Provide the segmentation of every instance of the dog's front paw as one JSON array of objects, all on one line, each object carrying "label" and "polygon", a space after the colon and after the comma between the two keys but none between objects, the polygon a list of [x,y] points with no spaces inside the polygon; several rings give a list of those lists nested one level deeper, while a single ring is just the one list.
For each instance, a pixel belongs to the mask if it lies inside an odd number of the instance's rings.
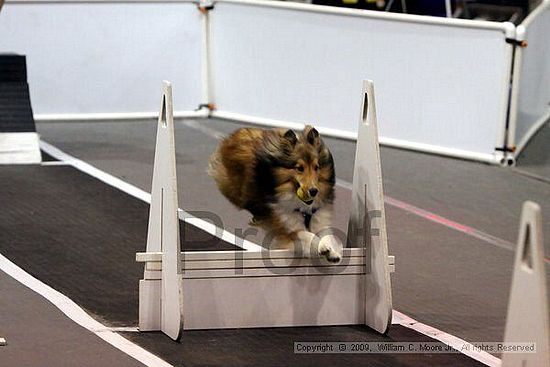
[{"label": "dog's front paw", "polygon": [[342,247],[340,243],[336,237],[332,235],[328,235],[321,238],[319,243],[318,250],[319,256],[324,256],[329,262],[336,263],[340,262],[342,258]]}]

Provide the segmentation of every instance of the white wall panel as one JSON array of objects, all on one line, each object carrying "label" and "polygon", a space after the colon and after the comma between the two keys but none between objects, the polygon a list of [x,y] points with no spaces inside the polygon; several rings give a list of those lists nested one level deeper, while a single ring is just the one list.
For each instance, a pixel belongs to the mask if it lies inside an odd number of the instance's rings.
[{"label": "white wall panel", "polygon": [[192,3],[149,2],[92,2],[44,3],[7,3],[0,14],[0,52],[13,52],[26,54],[32,106],[35,114],[102,113],[152,112],[157,110],[163,78],[173,82],[175,110],[193,110],[200,102],[200,14]]},{"label": "white wall panel", "polygon": [[519,36],[528,42],[527,48],[518,49],[517,59],[515,64],[518,69],[515,76],[514,85],[517,90],[517,103],[515,127],[515,143],[519,145],[520,150],[524,147],[528,140],[536,131],[550,116],[550,0],[545,0],[518,28]]},{"label": "white wall panel", "polygon": [[381,139],[467,152],[491,159],[495,147],[503,144],[511,60],[511,46],[505,43],[504,25],[494,24],[485,28],[457,26],[458,22],[432,24],[303,11],[237,3],[219,2],[211,13],[211,71],[213,87],[213,99],[219,110],[270,119],[314,124],[328,128],[356,132],[356,114],[359,108],[361,80],[372,79],[376,84]]}]

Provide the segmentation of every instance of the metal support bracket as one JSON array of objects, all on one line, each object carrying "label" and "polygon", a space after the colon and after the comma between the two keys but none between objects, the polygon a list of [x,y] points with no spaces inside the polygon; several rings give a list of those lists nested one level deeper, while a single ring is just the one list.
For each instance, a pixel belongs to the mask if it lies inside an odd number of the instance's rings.
[{"label": "metal support bracket", "polygon": [[199,11],[203,14],[205,14],[214,9],[214,2],[209,0],[201,0],[197,3],[197,7]]},{"label": "metal support bracket", "polygon": [[528,42],[525,40],[519,40],[511,38],[506,38],[505,41],[506,43],[523,48],[525,48],[528,46]]}]

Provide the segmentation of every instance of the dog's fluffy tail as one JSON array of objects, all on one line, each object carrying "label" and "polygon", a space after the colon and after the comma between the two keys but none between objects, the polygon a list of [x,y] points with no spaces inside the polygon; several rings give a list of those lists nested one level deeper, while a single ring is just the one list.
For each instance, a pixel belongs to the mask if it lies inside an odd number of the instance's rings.
[{"label": "dog's fluffy tail", "polygon": [[220,167],[223,167],[219,150],[219,146],[216,149],[211,155],[209,159],[207,171],[208,175],[214,178],[215,178],[217,174],[216,173]]},{"label": "dog's fluffy tail", "polygon": [[220,186],[225,179],[227,179],[227,172],[223,164],[219,145],[216,150],[210,157],[207,171],[208,175],[212,177],[216,182]]}]

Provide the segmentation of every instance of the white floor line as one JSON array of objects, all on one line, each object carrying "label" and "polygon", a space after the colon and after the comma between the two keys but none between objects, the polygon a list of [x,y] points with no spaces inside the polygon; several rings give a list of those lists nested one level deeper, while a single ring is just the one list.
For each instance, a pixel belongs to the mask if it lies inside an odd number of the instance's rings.
[{"label": "white floor line", "polygon": [[40,164],[43,166],[65,166],[70,165],[69,163],[62,161],[44,161]]},{"label": "white floor line", "polygon": [[516,167],[508,168],[515,172],[519,174],[545,183],[550,183],[550,179],[546,177],[521,169],[517,168],[517,165]]},{"label": "white floor line", "polygon": [[392,320],[392,324],[397,324],[406,327],[452,347],[463,354],[484,364],[491,367],[501,367],[501,361],[502,360],[486,352],[476,350],[472,344],[462,339],[417,321],[398,311],[393,310]]},{"label": "white floor line", "polygon": [[90,316],[80,307],[69,298],[29,274],[5,257],[0,254],[0,269],[7,274],[19,282],[42,296],[54,305],[69,318],[78,324],[96,335],[111,345],[147,366],[154,367],[175,367],[139,346],[133,343],[97,321]]},{"label": "white floor line", "polygon": [[120,327],[108,327],[104,330],[97,330],[99,331],[103,331],[122,332],[139,332],[139,328],[137,327],[126,327],[122,326]]},{"label": "white floor line", "polygon": [[[59,160],[69,164],[75,168],[95,178],[128,194],[148,203],[150,203],[151,195],[147,192],[114,176],[98,169],[91,165],[64,152],[47,142],[40,140],[40,148],[53,157]],[[263,251],[262,247],[248,240],[244,240],[225,230],[216,226],[212,223],[196,217],[188,213],[183,210],[179,209],[179,218],[190,224],[203,230],[208,233],[236,246],[240,247],[246,250],[258,252]]]},{"label": "white floor line", "polygon": [[143,201],[150,203],[150,193],[140,189],[122,180],[96,168],[91,165],[64,152],[46,142],[41,140],[39,144],[41,149],[51,156],[59,160],[72,166],[77,169],[90,175],[109,185],[117,188],[122,191]]},{"label": "white floor line", "polygon": [[190,120],[186,119],[184,120],[176,120],[177,123],[185,126],[190,127],[201,132],[214,139],[219,140],[223,139],[227,135],[217,130],[208,127],[204,122],[208,120]]}]

